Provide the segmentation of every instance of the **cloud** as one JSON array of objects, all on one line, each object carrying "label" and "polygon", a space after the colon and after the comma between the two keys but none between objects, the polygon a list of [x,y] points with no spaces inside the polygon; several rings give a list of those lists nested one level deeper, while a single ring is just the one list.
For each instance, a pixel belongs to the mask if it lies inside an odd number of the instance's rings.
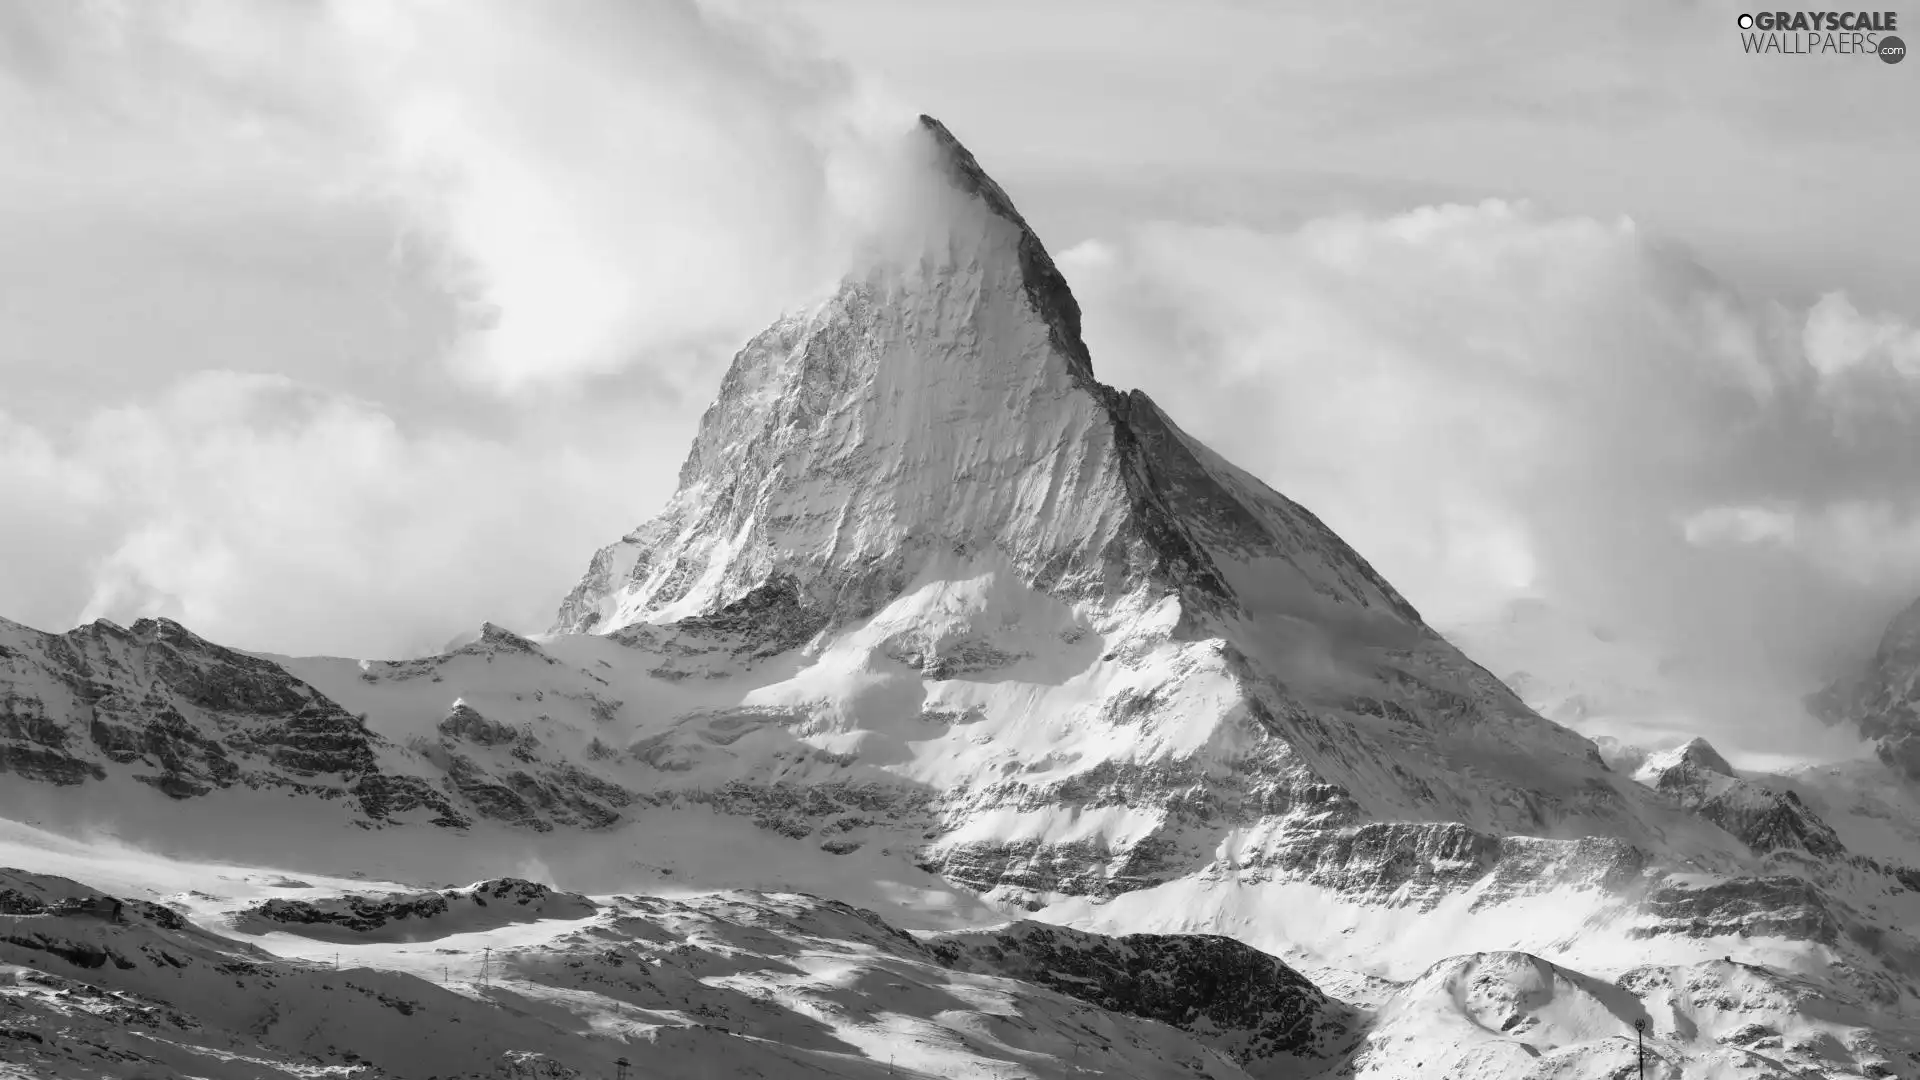
[{"label": "cloud", "polygon": [[[456,321],[454,347],[431,350],[477,383],[504,393],[650,364],[668,379],[682,350],[750,333],[796,296],[836,279],[864,226],[863,183],[880,166],[877,133],[894,134],[909,122],[843,68],[693,0],[558,0],[554,3],[340,0],[319,3],[104,0],[88,5],[8,5],[0,9],[0,36],[11,62],[0,75],[0,116],[23,163],[0,180],[7,203],[79,219],[133,216],[153,228],[192,218],[197,243],[239,247],[271,224],[321,216],[337,230],[373,219],[383,225],[390,253],[414,259]],[[360,251],[338,274],[381,273]]]},{"label": "cloud", "polygon": [[655,511],[732,348],[785,307],[837,277],[872,232],[901,163],[890,149],[912,118],[787,33],[693,0],[477,0],[271,0],[239,6],[203,0],[0,3],[0,125],[9,135],[0,178],[0,502],[1,614],[59,630],[79,618],[171,614],[211,637],[254,648],[389,656],[434,647],[484,619],[539,630],[592,551]]},{"label": "cloud", "polygon": [[1821,377],[1832,379],[1865,369],[1877,368],[1908,380],[1920,375],[1920,330],[1901,319],[1890,315],[1870,316],[1861,314],[1843,293],[1826,293],[1811,309],[1806,320],[1803,343],[1806,360]]},{"label": "cloud", "polygon": [[374,55],[361,89],[377,98],[390,181],[423,227],[441,239],[471,273],[483,324],[461,358],[481,378],[508,389],[559,375],[603,372],[718,331],[739,337],[770,318],[797,293],[829,284],[843,271],[861,221],[847,186],[876,151],[871,142],[891,115],[894,136],[909,117],[867,108],[845,70],[791,53],[690,3],[586,4],[573,1],[558,9],[503,3],[476,19],[468,5],[422,5],[398,20],[383,6],[360,34]]},{"label": "cloud", "polygon": [[1517,596],[1542,596],[1718,670],[1802,689],[1876,635],[1887,614],[1920,591],[1920,516],[1920,472],[1907,421],[1920,401],[1913,323],[1892,313],[1863,314],[1837,292],[1805,308],[1740,294],[1685,251],[1625,221],[1554,214],[1523,202],[1489,201],[1373,217],[1336,215],[1282,231],[1152,224],[1070,250],[1061,260],[1083,301],[1096,367],[1107,380],[1147,389],[1199,436],[1318,512],[1439,624],[1475,619]]},{"label": "cloud", "polygon": [[1844,500],[1795,506],[1723,506],[1709,508],[1685,519],[1681,526],[1688,542],[1708,549],[1736,545],[1774,548],[1805,561],[1837,581],[1886,595],[1889,603],[1913,590],[1909,583],[1920,579],[1920,514],[1914,493],[1903,493],[1898,499]]},{"label": "cloud", "polygon": [[[376,405],[271,376],[206,371],[182,380],[154,402],[100,409],[59,444],[0,416],[0,493],[32,492],[0,546],[26,545],[35,575],[7,575],[10,585],[40,577],[64,584],[66,610],[125,623],[147,614],[173,617],[218,640],[272,651],[386,656],[418,654],[490,619],[522,630],[540,630],[594,548],[633,525],[645,508],[626,495],[657,461],[655,447],[626,438],[621,428],[649,420],[632,410],[611,415],[601,433],[558,438],[559,414],[495,439],[444,429],[409,430]],[[32,595],[6,598],[31,607]]]}]

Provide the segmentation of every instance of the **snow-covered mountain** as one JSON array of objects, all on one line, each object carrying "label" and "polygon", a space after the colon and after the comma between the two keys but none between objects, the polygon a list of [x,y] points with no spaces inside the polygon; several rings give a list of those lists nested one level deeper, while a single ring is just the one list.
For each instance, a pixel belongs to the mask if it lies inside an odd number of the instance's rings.
[{"label": "snow-covered mountain", "polygon": [[[166,934],[191,933],[215,970],[249,947],[296,959],[364,934],[365,984],[472,1024],[497,1004],[521,1017],[457,1068],[520,1052],[549,1055],[536,1069],[601,1068],[625,1044],[639,1075],[735,1075],[752,1066],[874,1076],[914,1029],[919,1076],[1067,1075],[1127,1068],[1140,1075],[1618,1076],[1639,1018],[1664,1076],[1920,1075],[1920,876],[1896,850],[1854,851],[1853,811],[1736,771],[1704,744],[1616,770],[1588,739],[1542,717],[1448,641],[1315,516],[1189,437],[1147,397],[1098,383],[1069,287],[1009,198],[942,125],[924,119],[919,133],[942,192],[931,226],[746,345],[705,417],[667,510],[597,554],[548,635],[528,639],[493,626],[447,654],[401,662],[259,656],[219,647],[164,619],[49,634],[0,623],[0,810],[33,828],[147,852],[155,862],[115,883],[112,858],[54,859],[40,842],[0,851],[31,874],[19,892],[97,889],[183,913],[87,930],[30,896],[4,959],[172,1008],[224,1039],[262,1021],[244,1010],[198,1011],[134,956],[187,955]],[[414,986],[436,963],[419,942],[458,938],[435,948],[533,950],[546,966],[513,968],[512,1001],[472,985]],[[484,895],[447,882],[539,877],[575,893],[504,922],[475,916]],[[168,888],[213,861],[308,879],[271,905],[255,879]],[[350,1048],[383,1075],[425,1075],[418,1050],[373,1038]],[[592,957],[627,948],[648,968],[647,987],[602,979]],[[18,991],[39,1026],[83,1023],[35,989]],[[303,971],[300,1009],[329,1009],[325,979]],[[336,1035],[273,1043],[292,1062]],[[274,1060],[221,1075],[293,1075]],[[390,883],[351,899],[356,873]]]}]

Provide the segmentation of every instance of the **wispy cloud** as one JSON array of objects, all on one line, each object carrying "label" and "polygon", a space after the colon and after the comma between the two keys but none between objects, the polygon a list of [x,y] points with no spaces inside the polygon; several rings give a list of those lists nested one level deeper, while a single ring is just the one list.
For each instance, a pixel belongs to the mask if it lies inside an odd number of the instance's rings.
[{"label": "wispy cloud", "polygon": [[450,308],[457,344],[443,356],[472,380],[502,391],[621,369],[689,345],[748,333],[796,295],[836,277],[861,225],[858,182],[879,129],[892,135],[912,114],[882,108],[847,70],[684,0],[566,0],[553,4],[413,2],[230,5],[190,0],[153,4],[107,0],[87,5],[7,5],[0,13],[12,61],[0,83],[0,110],[19,158],[0,176],[0,198],[11,210],[95,222],[103,216],[161,229],[192,220],[198,243],[286,273],[303,263],[323,275],[380,272],[362,262],[327,265],[328,247],[277,256],[248,245],[262,230],[317,217],[344,231],[377,231],[415,256],[409,270],[435,288],[413,304]]},{"label": "wispy cloud", "polygon": [[912,116],[886,107],[846,68],[722,11],[683,0],[563,0],[553,3],[105,1],[67,6],[0,2],[0,124],[9,134],[0,180],[0,435],[0,549],[20,571],[0,575],[5,614],[60,628],[79,616],[183,615],[205,633],[259,648],[390,653],[431,646],[484,618],[538,628],[593,548],[626,530],[664,498],[695,418],[734,345],[792,301],[832,281],[871,225],[872,192],[895,164],[883,152]]},{"label": "wispy cloud", "polygon": [[1500,201],[1433,207],[1386,217],[1327,217],[1287,231],[1150,225],[1074,249],[1062,260],[1083,295],[1098,369],[1109,379],[1146,388],[1202,437],[1322,514],[1439,623],[1471,619],[1516,596],[1545,596],[1741,674],[1765,671],[1808,684],[1920,586],[1920,547],[1908,508],[1920,504],[1910,423],[1920,384],[1909,372],[1913,327],[1895,315],[1859,311],[1839,293],[1803,308],[1741,294],[1683,250],[1623,220],[1595,220]]}]

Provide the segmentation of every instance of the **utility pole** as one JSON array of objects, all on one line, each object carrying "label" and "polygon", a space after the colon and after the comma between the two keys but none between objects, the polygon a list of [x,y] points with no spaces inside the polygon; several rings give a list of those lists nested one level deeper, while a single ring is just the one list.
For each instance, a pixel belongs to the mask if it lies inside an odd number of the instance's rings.
[{"label": "utility pole", "polygon": [[1635,1021],[1634,1025],[1636,1032],[1636,1058],[1639,1080],[1645,1080],[1644,1033],[1647,1025],[1646,1018],[1640,1018]]}]

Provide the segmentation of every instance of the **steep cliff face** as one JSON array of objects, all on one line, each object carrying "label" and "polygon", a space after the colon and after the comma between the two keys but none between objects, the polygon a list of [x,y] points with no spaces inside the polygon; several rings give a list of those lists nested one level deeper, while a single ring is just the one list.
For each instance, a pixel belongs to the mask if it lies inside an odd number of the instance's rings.
[{"label": "steep cliff face", "polygon": [[179,800],[239,786],[350,800],[367,821],[384,822],[410,814],[458,825],[465,821],[439,790],[417,777],[382,769],[388,745],[358,717],[271,662],[207,642],[173,621],[144,619],[125,629],[103,620],[57,636],[0,620],[0,770],[65,786],[106,780],[110,774],[126,776]]},{"label": "steep cliff face", "polygon": [[1818,858],[1835,858],[1847,851],[1835,830],[1816,814],[1790,786],[1740,776],[1706,740],[1697,738],[1673,750],[1651,755],[1641,766],[1635,777],[1726,829],[1756,853],[1799,852]]},{"label": "steep cliff face", "polygon": [[[528,725],[510,726],[490,721],[453,695],[432,695],[443,711],[436,726],[394,724],[394,693],[353,710],[276,661],[209,643],[171,620],[147,618],[126,629],[102,620],[56,636],[0,620],[0,771],[63,788],[136,782],[176,800],[195,800],[225,791],[281,792],[342,805],[352,820],[369,827],[414,823],[460,829],[484,819],[544,831],[560,826],[599,827],[618,821],[633,795],[595,772],[591,755],[556,753]],[[477,640],[429,664],[360,665],[345,661],[306,661],[322,673],[346,665],[355,675],[348,688],[371,683],[406,689],[415,679],[431,684],[438,664],[469,657],[511,656],[538,664],[545,659],[527,640],[489,626]]]}]

